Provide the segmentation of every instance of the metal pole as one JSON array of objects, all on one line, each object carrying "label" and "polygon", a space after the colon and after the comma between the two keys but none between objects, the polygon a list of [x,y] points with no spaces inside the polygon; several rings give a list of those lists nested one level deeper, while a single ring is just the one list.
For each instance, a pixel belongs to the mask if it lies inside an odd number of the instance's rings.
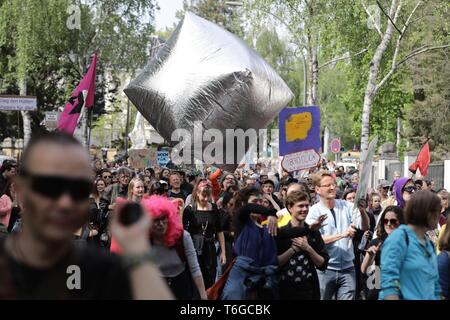
[{"label": "metal pole", "polygon": [[131,100],[127,99],[127,110],[126,125],[125,142],[125,157],[128,158],[128,142],[129,126],[130,108],[130,101]]},{"label": "metal pole", "polygon": [[90,145],[91,135],[92,117],[92,111],[93,107],[89,108],[88,109],[88,129],[87,146],[88,152],[90,152]]},{"label": "metal pole", "polygon": [[20,139],[20,111],[17,111],[17,139]]}]

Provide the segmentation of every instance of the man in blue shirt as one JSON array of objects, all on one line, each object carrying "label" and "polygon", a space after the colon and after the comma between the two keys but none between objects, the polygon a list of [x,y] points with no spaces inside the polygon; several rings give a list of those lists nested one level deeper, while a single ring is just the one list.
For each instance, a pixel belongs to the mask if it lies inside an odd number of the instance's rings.
[{"label": "man in blue shirt", "polygon": [[316,192],[320,198],[320,202],[312,206],[307,217],[306,222],[310,224],[317,220],[322,215],[326,214],[328,223],[320,229],[320,231],[330,257],[327,270],[323,271],[318,270],[318,273],[322,300],[331,300],[334,295],[337,300],[354,300],[356,283],[354,261],[354,251],[352,242],[352,238],[355,234],[357,227],[365,231],[369,229],[369,218],[367,214],[364,210],[360,210],[361,217],[360,222],[355,224],[352,217],[353,205],[343,200],[336,200],[336,183],[334,178],[329,172],[319,172],[313,179]]}]

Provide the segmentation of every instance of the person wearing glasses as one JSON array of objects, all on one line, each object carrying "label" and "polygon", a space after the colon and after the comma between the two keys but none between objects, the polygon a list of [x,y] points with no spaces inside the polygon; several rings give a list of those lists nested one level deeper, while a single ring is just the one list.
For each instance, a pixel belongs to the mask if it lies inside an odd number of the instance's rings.
[{"label": "person wearing glasses", "polygon": [[305,223],[311,224],[323,215],[327,215],[327,224],[320,229],[320,231],[330,257],[326,271],[318,271],[321,295],[321,300],[331,300],[333,296],[338,300],[354,300],[356,295],[356,277],[354,261],[355,257],[352,238],[354,237],[357,229],[361,229],[363,232],[369,230],[369,218],[365,208],[359,208],[360,219],[358,218],[359,223],[352,222],[353,216],[353,204],[343,200],[336,199],[336,190],[337,188],[335,180],[330,173],[323,171],[313,175],[313,183],[316,191],[320,198],[319,202],[311,207]]},{"label": "person wearing glasses", "polygon": [[150,234],[150,238],[152,243],[152,253],[164,279],[165,279],[176,299],[181,300],[190,300],[199,296],[203,301],[207,299],[205,288],[200,267],[198,262],[196,252],[190,234],[184,230],[178,215],[178,210],[174,203],[165,197],[157,196],[151,196],[143,200],[142,204],[146,211],[152,218],[153,222]]},{"label": "person wearing glasses", "polygon": [[389,182],[385,180],[382,180],[378,186],[378,191],[380,195],[381,199],[381,204],[383,205],[384,202],[389,199],[389,191],[391,186]]},{"label": "person wearing glasses", "polygon": [[233,174],[227,173],[225,172],[222,177],[220,181],[220,191],[217,197],[217,199],[220,199],[226,191],[227,192],[228,192],[230,187],[235,187],[237,188],[239,184],[238,185],[238,181],[236,178]]},{"label": "person wearing glasses", "polygon": [[34,134],[23,153],[21,166],[16,182],[18,197],[23,210],[22,214],[23,224],[20,232],[11,234],[4,241],[0,241],[0,299],[132,299],[170,299],[172,296],[166,285],[159,277],[157,268],[151,261],[149,254],[151,248],[148,236],[148,229],[151,222],[147,216],[128,226],[123,225],[119,220],[119,215],[115,215],[111,224],[112,231],[123,249],[124,254],[121,259],[116,256],[110,256],[98,249],[85,247],[76,247],[72,240],[73,232],[83,225],[88,219],[89,196],[93,183],[91,179],[92,169],[86,149],[74,137],[56,132]]},{"label": "person wearing glasses", "polygon": [[404,215],[406,225],[400,225],[395,231],[391,233],[382,246],[381,257],[381,290],[379,296],[380,300],[439,300],[441,293],[437,259],[435,246],[426,235],[427,231],[436,227],[440,216],[441,206],[439,196],[429,191],[423,190],[413,194],[406,204]]},{"label": "person wearing glasses", "polygon": [[388,206],[381,214],[380,221],[381,221],[376,230],[377,238],[372,240],[369,244],[361,265],[361,272],[367,276],[365,291],[367,300],[378,300],[378,296],[380,289],[377,282],[379,278],[380,274],[381,247],[383,243],[393,231],[397,229],[400,225],[404,223],[403,214],[403,210],[397,206]]},{"label": "person wearing glasses", "polygon": [[112,174],[109,169],[103,169],[101,174],[101,178],[104,182],[105,183],[105,187],[107,187],[112,184]]},{"label": "person wearing glasses", "polygon": [[126,199],[128,196],[128,185],[132,174],[131,170],[125,167],[120,167],[117,171],[118,183],[112,184],[106,188],[103,197],[110,202],[110,209],[113,210],[115,202],[118,197]]}]

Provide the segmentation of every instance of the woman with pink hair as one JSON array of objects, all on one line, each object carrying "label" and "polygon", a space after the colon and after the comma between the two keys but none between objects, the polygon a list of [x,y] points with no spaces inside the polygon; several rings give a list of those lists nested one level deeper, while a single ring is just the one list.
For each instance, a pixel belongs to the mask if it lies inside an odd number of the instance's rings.
[{"label": "woman with pink hair", "polygon": [[171,201],[165,197],[156,195],[148,198],[144,198],[140,203],[151,216],[153,221],[150,236],[151,241],[153,245],[152,252],[163,276],[177,299],[184,300],[192,299],[197,295],[193,283],[194,283],[199,295],[201,299],[207,299],[204,282],[190,234],[184,230],[178,212],[177,206]]},{"label": "woman with pink hair", "polygon": [[[183,230],[183,226],[180,220],[177,205],[167,198],[163,196],[154,195],[152,196],[143,198],[140,203],[144,210],[152,219],[152,225],[149,234],[152,245],[152,255],[162,274],[175,297],[179,300],[191,300],[199,295],[201,299],[207,299],[204,282],[194,246],[190,234]],[[111,251],[119,253],[121,249],[112,244]]]}]

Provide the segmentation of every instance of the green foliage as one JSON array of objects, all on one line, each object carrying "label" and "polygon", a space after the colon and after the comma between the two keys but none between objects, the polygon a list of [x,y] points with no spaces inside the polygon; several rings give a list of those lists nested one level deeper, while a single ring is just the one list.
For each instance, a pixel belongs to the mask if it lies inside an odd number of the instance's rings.
[{"label": "green foliage", "polygon": [[[89,58],[95,49],[99,49],[97,69],[97,74],[101,75],[107,69],[116,76],[125,73],[132,73],[147,62],[148,54],[148,46],[153,27],[154,0],[116,0],[104,1],[98,0],[80,1],[58,0],[0,0],[0,78],[4,79],[4,88],[7,94],[18,94],[18,82],[22,79],[27,78],[27,90],[29,95],[36,95],[38,100],[38,111],[32,113],[33,127],[37,127],[44,117],[43,111],[54,111],[59,107],[63,107],[89,65]],[[69,4],[76,4],[81,10],[81,29],[69,29],[66,24],[70,16]],[[104,107],[104,94],[107,89],[103,81],[97,81],[96,92],[96,106]],[[0,131],[0,139],[11,134],[9,126],[1,126]],[[15,132],[15,122],[8,113],[5,118]]]},{"label": "green foliage", "polygon": [[215,23],[242,38],[244,33],[240,16],[236,9],[229,5],[228,5],[226,0],[201,0],[191,1],[183,0],[183,9],[177,12],[176,17],[182,19],[186,11],[190,11],[198,15],[203,18]]}]

